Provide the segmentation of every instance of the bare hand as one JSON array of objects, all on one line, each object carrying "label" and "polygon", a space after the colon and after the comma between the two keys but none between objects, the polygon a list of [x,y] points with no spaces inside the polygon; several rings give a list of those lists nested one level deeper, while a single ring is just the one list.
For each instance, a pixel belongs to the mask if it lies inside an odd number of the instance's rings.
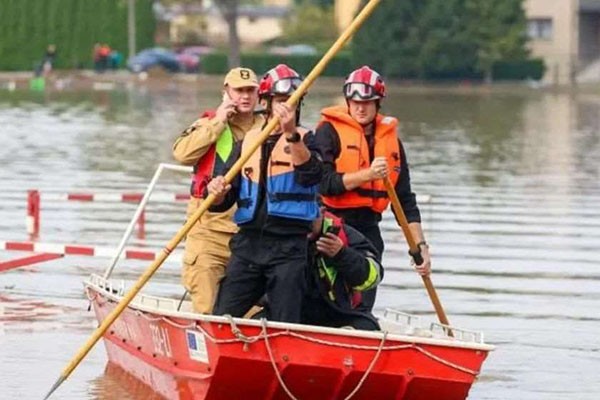
[{"label": "bare hand", "polygon": [[342,249],[344,245],[341,239],[336,235],[332,233],[326,233],[317,240],[316,245],[318,251],[324,255],[331,258],[337,255]]},{"label": "bare hand", "polygon": [[230,118],[237,113],[237,102],[234,101],[225,93],[223,97],[223,101],[219,106],[216,111],[216,118],[224,123]]},{"label": "bare hand", "polygon": [[284,103],[278,103],[273,105],[273,113],[279,118],[280,128],[282,133],[289,134],[293,134],[296,130],[296,121],[295,108],[291,107]]},{"label": "bare hand", "polygon": [[369,169],[371,180],[384,179],[388,174],[388,168],[387,161],[385,157],[376,157],[371,164]]},{"label": "bare hand", "polygon": [[207,186],[207,191],[211,194],[215,196],[218,200],[222,200],[223,198],[231,188],[231,185],[226,183],[224,176],[217,176],[210,181]]},{"label": "bare hand", "polygon": [[423,263],[419,265],[414,264],[416,263],[411,258],[411,263],[417,272],[422,276],[429,276],[431,272],[431,260],[428,246],[420,246],[421,254],[423,261]]}]

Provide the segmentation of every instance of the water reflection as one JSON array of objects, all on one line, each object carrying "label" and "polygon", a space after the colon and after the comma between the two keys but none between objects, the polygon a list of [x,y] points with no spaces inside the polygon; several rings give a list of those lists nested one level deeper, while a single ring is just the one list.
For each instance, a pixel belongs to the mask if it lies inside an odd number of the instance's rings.
[{"label": "water reflection", "polygon": [[89,399],[100,400],[115,400],[115,393],[118,393],[119,400],[137,400],[141,399],[150,400],[163,400],[165,398],[154,392],[147,386],[115,364],[108,362],[104,370],[104,374],[91,381],[89,391]]},{"label": "water reflection", "polygon": [[[384,103],[384,110],[400,118],[415,191],[433,196],[431,203],[422,205],[426,232],[432,247],[435,274],[432,278],[452,324],[485,331],[488,340],[499,345],[484,366],[484,374],[472,390],[470,399],[596,399],[600,394],[600,383],[591,372],[600,367],[600,338],[597,333],[600,298],[600,95],[535,91],[519,88],[477,89],[423,89],[395,87]],[[56,191],[83,190],[138,191],[145,187],[159,162],[171,161],[170,148],[175,137],[205,108],[214,107],[219,100],[219,79],[174,84],[121,86],[112,91],[0,92],[0,218],[3,241],[23,238],[24,192],[28,187]],[[47,387],[31,385],[31,364],[45,372],[60,370],[96,324],[81,290],[81,280],[92,271],[104,271],[107,260],[64,259],[37,266],[34,273],[23,269],[0,274],[0,288],[5,316],[20,315],[16,320],[0,320],[0,385],[24,398],[38,398]],[[116,244],[134,208],[114,205],[70,205],[46,204],[41,241]],[[386,244],[386,273],[376,308],[394,307],[436,319],[419,277],[407,268],[406,244],[394,221],[387,215],[382,224]],[[105,366],[104,349],[100,348],[64,386],[60,399],[147,399],[155,395],[115,366]],[[149,213],[149,239],[138,243],[155,246],[164,244],[181,225],[185,206],[162,205]],[[311,90],[303,108],[304,124],[314,127],[321,107],[339,100],[339,80],[324,80]],[[180,296],[177,259],[157,276],[150,289],[175,297]],[[170,172],[161,182],[161,190],[175,192],[187,191],[188,177]],[[116,275],[133,281],[146,264],[125,262],[117,268]],[[44,344],[51,340],[61,344],[61,350],[48,353]],[[49,312],[28,317],[31,305]],[[3,260],[14,256],[0,252]],[[46,328],[55,336],[43,336]]]}]

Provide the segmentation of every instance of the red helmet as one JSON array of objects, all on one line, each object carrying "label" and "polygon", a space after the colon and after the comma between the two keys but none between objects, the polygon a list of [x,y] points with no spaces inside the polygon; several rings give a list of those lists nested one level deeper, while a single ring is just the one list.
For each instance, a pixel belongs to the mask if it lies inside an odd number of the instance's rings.
[{"label": "red helmet", "polygon": [[296,71],[284,64],[280,64],[267,72],[261,79],[258,92],[259,97],[263,97],[272,96],[277,94],[286,95],[290,95],[299,87],[303,80],[301,76]]},{"label": "red helmet", "polygon": [[386,97],[386,89],[385,84],[379,73],[366,66],[360,68],[353,71],[346,79],[343,89],[344,97],[350,100],[364,101],[380,99]]}]

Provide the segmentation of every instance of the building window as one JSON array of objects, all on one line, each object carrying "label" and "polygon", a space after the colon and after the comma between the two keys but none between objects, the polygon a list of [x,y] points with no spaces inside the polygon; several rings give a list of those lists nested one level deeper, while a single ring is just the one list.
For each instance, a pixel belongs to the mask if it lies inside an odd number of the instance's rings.
[{"label": "building window", "polygon": [[535,40],[552,40],[553,28],[552,19],[548,18],[536,18],[534,19],[529,19],[527,29],[528,27],[528,38]]}]

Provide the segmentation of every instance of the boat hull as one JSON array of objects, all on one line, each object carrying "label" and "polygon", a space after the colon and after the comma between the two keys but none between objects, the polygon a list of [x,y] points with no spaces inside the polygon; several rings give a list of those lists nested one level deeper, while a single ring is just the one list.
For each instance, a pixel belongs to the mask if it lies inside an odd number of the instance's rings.
[{"label": "boat hull", "polygon": [[[353,393],[352,399],[428,400],[433,399],[458,400],[465,399],[491,347],[487,345],[476,346],[432,339],[367,332],[241,320],[166,311],[147,302],[143,304],[133,303],[123,312],[104,335],[109,360],[141,380],[167,399],[221,400],[226,399],[290,399],[289,393],[298,399],[325,400],[343,399]],[[86,283],[86,290],[100,322],[115,308],[120,297],[108,290]]]}]

